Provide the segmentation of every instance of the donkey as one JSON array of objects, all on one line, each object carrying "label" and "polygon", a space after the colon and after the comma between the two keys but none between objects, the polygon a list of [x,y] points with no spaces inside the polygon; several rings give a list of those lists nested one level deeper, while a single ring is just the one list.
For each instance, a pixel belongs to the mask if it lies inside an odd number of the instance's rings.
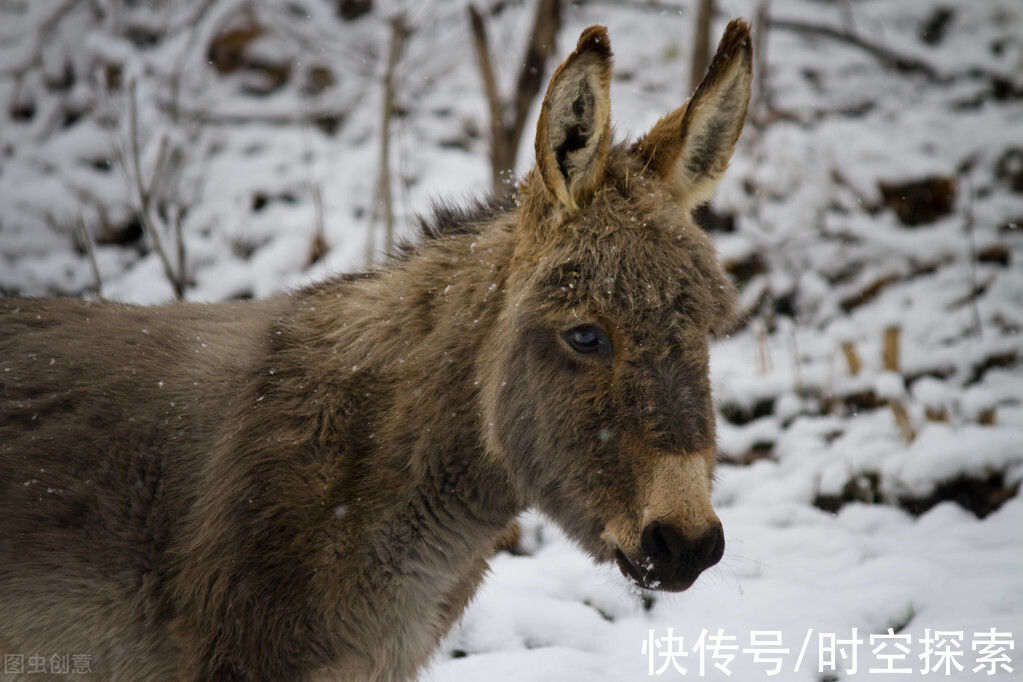
[{"label": "donkey", "polygon": [[688,101],[633,144],[612,144],[608,101],[613,57],[605,28],[589,27],[550,81],[536,128],[536,166],[520,181],[514,203],[487,200],[465,210],[442,208],[423,222],[424,236],[376,271],[337,278],[265,301],[144,307],[70,300],[0,299],[0,652],[74,655],[103,680],[403,680],[412,679],[465,608],[484,576],[495,542],[524,508],[538,508],[599,562],[613,562],[641,588],[682,591],[723,555],[725,537],[709,498],[715,459],[715,427],[708,378],[708,333],[728,317],[735,297],[708,238],[689,218],[724,172],[744,122],[752,82],[749,27],[738,19],[729,24],[705,79]]}]

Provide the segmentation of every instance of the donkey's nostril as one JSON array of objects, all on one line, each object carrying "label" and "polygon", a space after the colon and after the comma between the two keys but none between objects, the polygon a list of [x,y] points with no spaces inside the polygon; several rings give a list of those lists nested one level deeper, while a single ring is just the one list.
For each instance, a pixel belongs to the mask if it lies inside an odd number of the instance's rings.
[{"label": "donkey's nostril", "polygon": [[697,555],[702,560],[697,567],[701,570],[717,564],[723,556],[725,546],[725,542],[722,525],[719,522],[714,528],[703,536],[698,542],[698,550]]},{"label": "donkey's nostril", "polygon": [[716,523],[711,530],[694,539],[686,537],[680,529],[668,523],[652,522],[643,531],[641,537],[641,547],[649,564],[643,566],[644,573],[643,582],[652,587],[674,590],[685,589],[694,582],[701,572],[720,561],[723,555],[725,543],[723,531],[720,523]]},{"label": "donkey's nostril", "polygon": [[648,558],[656,565],[674,565],[684,558],[687,543],[683,534],[674,526],[658,522],[653,522],[644,529],[641,538],[641,548]]}]

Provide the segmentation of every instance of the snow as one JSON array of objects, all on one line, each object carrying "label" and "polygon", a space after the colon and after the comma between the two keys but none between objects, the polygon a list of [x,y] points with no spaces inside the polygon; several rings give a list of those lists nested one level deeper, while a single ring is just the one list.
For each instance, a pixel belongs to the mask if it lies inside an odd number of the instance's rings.
[{"label": "snow", "polygon": [[[750,652],[756,630],[781,637],[779,680],[870,679],[884,662],[874,651],[890,627],[909,640],[905,679],[917,679],[933,632],[961,632],[962,668],[930,673],[946,680],[988,679],[988,665],[977,667],[985,632],[1012,633],[1014,645],[993,679],[1023,676],[1023,499],[1012,491],[1023,479],[1023,191],[1017,186],[1023,137],[1023,97],[995,94],[990,75],[1023,89],[1023,6],[1016,0],[952,3],[937,0],[860,0],[854,3],[773,0],[771,17],[843,28],[931,65],[940,80],[885,68],[866,51],[828,39],[772,28],[767,37],[766,109],[754,110],[712,206],[735,217],[735,231],[713,234],[723,261],[740,278],[740,307],[750,320],[714,341],[710,370],[719,416],[715,505],[726,533],[726,557],[684,594],[640,593],[611,566],[596,566],[551,523],[530,513],[523,520],[522,556],[496,554],[490,576],[421,677],[438,682],[515,680],[764,679],[769,669]],[[56,4],[21,0],[0,9],[0,294],[96,296],[139,303],[166,302],[174,293],[149,242],[130,233],[138,202],[132,186],[128,83],[136,82],[141,174],[147,183],[157,174],[162,144],[180,154],[175,173],[164,169],[153,191],[167,210],[182,206],[189,300],[218,301],[279,293],[381,259],[382,244],[371,240],[380,102],[391,2],[355,22],[342,22],[326,2],[293,2],[70,3],[55,23]],[[409,9],[414,32],[397,78],[403,113],[393,124],[396,217],[403,233],[436,198],[450,200],[486,191],[488,119],[461,3],[431,3]],[[593,2],[569,6],[556,50],[566,55],[582,27],[606,23],[617,56],[611,109],[619,138],[635,138],[683,100],[693,11],[685,5]],[[277,28],[251,43],[250,59],[291,65],[291,76],[273,93],[258,65],[222,74],[209,63],[206,47],[219,31],[244,19]],[[883,198],[879,183],[920,180],[932,175],[952,178],[956,188],[949,212],[916,226],[905,226]],[[507,3],[489,25],[499,88],[511,90],[533,6]],[[995,477],[1006,500],[981,518],[948,498],[915,515],[908,510],[958,480],[987,481]],[[857,674],[839,653],[836,671],[821,664],[828,637],[859,640]],[[954,10],[944,38],[933,46],[917,38],[922,24],[942,7]],[[755,0],[720,0],[715,32],[733,15],[754,16]],[[318,230],[315,195],[321,196],[326,254],[310,264],[310,247]],[[884,333],[899,328],[899,371],[883,362]],[[103,284],[98,293],[80,235],[82,223],[91,237]],[[307,85],[316,66],[329,67],[334,83],[315,93]],[[908,443],[887,402],[903,406],[915,434]],[[517,163],[523,173],[533,160],[528,127]],[[863,367],[851,376],[842,345],[853,345]]]},{"label": "snow", "polygon": [[[768,666],[758,665],[750,654],[738,653],[725,675],[708,658],[703,676],[699,674],[699,654],[691,649],[704,631],[734,636],[740,649],[750,648],[751,631],[781,632],[783,648],[788,648],[778,680],[819,680],[819,635],[833,634],[842,639],[884,632],[893,625],[912,638],[911,658],[903,664],[918,669],[926,629],[964,632],[964,663],[972,664],[974,652],[967,651],[975,633],[991,629],[1018,633],[1023,622],[1017,607],[1023,597],[1023,579],[1007,576],[1006,566],[1020,566],[1021,548],[992,539],[1013,537],[1023,520],[1023,506],[1016,500],[981,522],[952,503],[940,505],[916,520],[887,506],[851,505],[834,516],[791,501],[740,501],[720,508],[728,548],[724,561],[683,595],[652,594],[653,607],[645,611],[641,597],[610,569],[595,569],[554,531],[533,557],[498,556],[492,573],[458,630],[449,637],[424,680],[451,682],[482,679],[547,680],[648,680],[650,657],[641,652],[651,630],[655,639],[681,635],[687,656],[678,660],[693,678],[763,680]],[[884,667],[865,644],[859,648],[860,674],[842,679],[869,679],[868,667]],[[800,671],[794,667],[808,631],[812,635]],[[974,679],[970,668],[954,679]],[[1017,671],[1020,652],[1009,652]],[[681,676],[671,667],[665,676],[675,680]],[[664,657],[654,657],[655,670],[665,663]],[[769,476],[761,484],[768,486],[777,479]],[[451,659],[453,651],[469,655]]]},{"label": "snow", "polygon": [[876,380],[875,389],[880,398],[890,401],[895,401],[903,399],[906,393],[903,377],[899,373],[892,371],[884,371],[878,375]]}]

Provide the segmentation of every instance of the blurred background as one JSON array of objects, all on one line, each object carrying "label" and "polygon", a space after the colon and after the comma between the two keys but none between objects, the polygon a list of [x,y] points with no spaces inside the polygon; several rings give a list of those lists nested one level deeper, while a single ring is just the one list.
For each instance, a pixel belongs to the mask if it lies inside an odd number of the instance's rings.
[{"label": "blurred background", "polygon": [[[715,495],[729,538],[726,560],[688,594],[669,598],[633,592],[609,570],[594,567],[541,519],[526,517],[521,545],[496,559],[493,577],[428,674],[431,679],[636,679],[647,677],[647,629],[686,631],[686,647],[708,626],[731,628],[742,648],[754,623],[782,631],[797,650],[807,629],[924,635],[937,627],[963,631],[961,676],[988,676],[969,643],[975,630],[1023,631],[1023,505],[1018,496],[1023,467],[1023,8],[1019,0],[503,0],[406,2],[365,0],[0,0],[0,295],[63,295],[151,304],[264,297],[328,277],[380,264],[435,200],[509,191],[530,165],[537,108],[550,74],[588,24],[606,24],[616,52],[611,112],[619,140],[637,137],[689,95],[729,18],[742,15],[755,26],[756,88],[745,133],[715,198],[696,213],[741,294],[741,313],[714,345],[712,365],[722,461]],[[845,679],[867,672],[808,664],[796,671],[794,649],[781,679]],[[1020,647],[1004,647],[1000,676],[1022,669]],[[739,653],[731,669],[754,676],[763,669]]]}]

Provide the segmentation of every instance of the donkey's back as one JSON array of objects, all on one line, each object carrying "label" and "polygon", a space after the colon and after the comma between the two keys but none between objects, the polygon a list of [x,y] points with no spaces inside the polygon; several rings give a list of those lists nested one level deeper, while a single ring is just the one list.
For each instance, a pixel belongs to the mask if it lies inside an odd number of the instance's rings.
[{"label": "donkey's back", "polygon": [[38,655],[91,654],[103,679],[195,679],[402,681],[414,678],[481,583],[493,545],[523,508],[540,508],[598,561],[613,563],[642,588],[682,591],[722,558],[725,534],[709,498],[715,458],[707,333],[727,319],[734,297],[709,238],[690,221],[691,210],[709,197],[736,145],[749,101],[752,66],[749,27],[733,20],[694,96],[633,144],[612,143],[609,93],[613,57],[604,27],[589,27],[550,81],[536,129],[537,164],[519,184],[514,205],[476,208],[450,223],[372,274],[326,282],[265,303],[144,309],[106,304],[10,301],[0,307],[0,650]]},{"label": "donkey's back", "polygon": [[[168,586],[176,567],[171,544],[197,481],[198,457],[208,451],[246,374],[252,372],[283,299],[253,303],[207,306],[179,304],[154,309],[74,300],[0,299],[0,528],[0,604],[3,610],[0,649],[8,654],[81,655],[77,667],[121,678],[175,676],[167,629],[171,613]],[[107,650],[112,642],[131,650]],[[116,661],[127,668],[109,669]]]}]

